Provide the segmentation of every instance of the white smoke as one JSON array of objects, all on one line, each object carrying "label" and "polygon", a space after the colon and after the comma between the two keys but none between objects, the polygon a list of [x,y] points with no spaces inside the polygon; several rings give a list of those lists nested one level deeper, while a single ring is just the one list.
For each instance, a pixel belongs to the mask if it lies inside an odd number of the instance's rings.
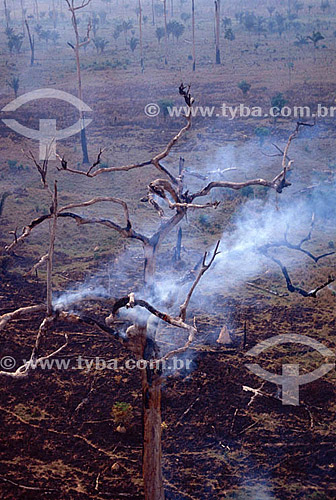
[{"label": "white smoke", "polygon": [[96,300],[100,298],[109,298],[108,292],[106,288],[102,286],[98,286],[93,283],[95,282],[86,281],[85,283],[78,285],[75,290],[68,291],[62,292],[58,297],[54,298],[53,302],[53,306],[54,310],[63,311],[61,310],[71,311],[75,305],[78,305],[82,302],[88,300]]}]

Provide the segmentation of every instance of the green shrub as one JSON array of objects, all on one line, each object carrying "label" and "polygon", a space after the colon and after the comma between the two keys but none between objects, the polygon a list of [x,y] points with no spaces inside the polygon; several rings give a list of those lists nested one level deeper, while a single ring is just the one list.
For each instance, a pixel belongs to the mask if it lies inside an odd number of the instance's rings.
[{"label": "green shrub", "polygon": [[247,82],[244,80],[243,80],[237,84],[238,88],[242,91],[243,95],[245,95],[249,92],[251,88],[251,84]]},{"label": "green shrub", "polygon": [[117,402],[113,405],[112,410],[112,415],[114,422],[117,426],[122,425],[126,427],[128,427],[133,419],[133,407],[129,403],[123,402]]},{"label": "green shrub", "polygon": [[241,195],[244,197],[249,198],[254,196],[254,191],[253,187],[249,186],[246,186],[240,190]]},{"label": "green shrub", "polygon": [[255,129],[255,133],[257,137],[258,137],[261,144],[263,144],[267,136],[268,137],[270,134],[270,130],[266,127],[260,126]]}]

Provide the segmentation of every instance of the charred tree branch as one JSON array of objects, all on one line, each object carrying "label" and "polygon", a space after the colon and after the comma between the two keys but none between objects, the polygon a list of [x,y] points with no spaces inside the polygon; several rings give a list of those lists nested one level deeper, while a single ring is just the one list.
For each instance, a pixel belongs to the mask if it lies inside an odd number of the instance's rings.
[{"label": "charred tree branch", "polygon": [[202,263],[202,265],[194,282],[190,289],[184,302],[180,307],[180,317],[184,322],[186,318],[186,313],[193,293],[205,272],[211,267],[216,257],[220,253],[218,250],[221,241],[218,241],[214,250],[211,258],[208,264],[206,262],[207,256],[207,252],[205,252]]}]

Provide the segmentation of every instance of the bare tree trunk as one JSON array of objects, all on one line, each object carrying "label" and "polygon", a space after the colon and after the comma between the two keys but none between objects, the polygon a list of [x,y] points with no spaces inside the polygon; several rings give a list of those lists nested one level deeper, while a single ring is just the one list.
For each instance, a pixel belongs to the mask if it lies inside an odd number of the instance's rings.
[{"label": "bare tree trunk", "polygon": [[10,21],[10,16],[7,5],[7,1],[5,0],[4,1],[4,6],[6,22],[6,27],[8,30]]},{"label": "bare tree trunk", "polygon": [[[79,39],[77,27],[77,22],[75,31],[76,33],[76,51],[75,49],[76,57],[77,74],[78,84],[78,96],[81,101],[83,96],[82,89],[81,69],[80,67],[79,44]],[[85,116],[83,111],[80,111],[80,119],[82,123],[83,128],[81,130],[81,142],[83,157],[83,163],[89,163],[89,159],[87,145],[86,133],[84,124]]]},{"label": "bare tree trunk", "polygon": [[167,22],[167,0],[164,0],[164,17],[165,35],[165,63],[167,66],[168,62],[167,54],[168,50],[168,45]]},{"label": "bare tree trunk", "polygon": [[179,262],[181,259],[182,238],[182,228],[180,227],[178,231],[177,240],[176,246],[174,250],[174,260],[175,262]]},{"label": "bare tree trunk", "polygon": [[2,215],[3,211],[6,198],[10,196],[11,193],[7,192],[5,192],[5,194],[4,192],[0,198],[0,218]]},{"label": "bare tree trunk", "polygon": [[[162,430],[161,409],[161,380],[160,376],[148,367],[147,369],[142,371],[142,403],[143,447],[142,467],[143,475],[145,500],[165,500],[163,484],[162,467],[162,453],[161,434]],[[150,290],[154,280],[156,257],[156,248],[153,244],[144,246],[145,260],[145,284]],[[150,360],[154,358],[154,352],[150,345],[151,340],[147,338],[147,328],[137,327],[142,336],[142,359]]]},{"label": "bare tree trunk", "polygon": [[143,45],[142,26],[142,11],[141,0],[139,0],[139,23],[140,41],[140,63],[142,72],[144,72],[144,68],[143,49]]},{"label": "bare tree trunk", "polygon": [[37,0],[35,0],[35,5],[36,19],[38,23],[39,21],[39,11],[38,4]]},{"label": "bare tree trunk", "polygon": [[52,0],[52,4],[53,20],[53,24],[55,30],[57,26],[57,18],[56,13],[55,0]]},{"label": "bare tree trunk", "polygon": [[144,278],[145,284],[150,287],[153,283],[156,265],[156,250],[154,246],[150,244],[144,246],[144,255],[145,259],[144,270]]},{"label": "bare tree trunk", "polygon": [[155,26],[155,13],[154,4],[154,0],[152,0],[152,5],[151,3],[152,7],[152,25]]},{"label": "bare tree trunk", "polygon": [[192,34],[193,52],[193,71],[197,70],[196,69],[196,65],[195,48],[195,0],[192,0]]},{"label": "bare tree trunk", "polygon": [[215,0],[215,12],[216,40],[216,64],[221,64],[220,45],[220,0]]},{"label": "bare tree trunk", "polygon": [[[78,89],[78,96],[81,101],[83,99],[82,86],[81,72],[80,61],[80,56],[79,52],[81,45],[79,36],[77,19],[76,14],[76,10],[74,6],[74,0],[70,5],[70,0],[66,0],[70,11],[72,15],[72,22],[75,34],[76,42],[74,49],[75,54],[77,71]],[[85,115],[83,111],[80,111],[80,119],[82,124],[81,135],[81,144],[83,156],[83,163],[89,163],[89,158],[88,154],[86,134],[85,127]],[[88,31],[88,37],[89,35],[89,29]]]},{"label": "bare tree trunk", "polygon": [[[164,500],[164,495],[162,471],[161,420],[161,386],[162,380],[159,374],[153,370],[149,366],[141,372],[142,382],[142,414],[143,446],[142,467],[144,486],[145,500]],[[155,359],[154,341],[148,337],[147,329],[146,325],[135,324],[128,329],[129,347],[136,357],[136,358],[148,361]]]},{"label": "bare tree trunk", "polygon": [[20,0],[21,9],[22,15],[22,31],[24,34],[25,28],[24,30],[25,26],[25,13],[24,4],[23,0]]},{"label": "bare tree trunk", "polygon": [[25,24],[27,29],[29,41],[31,52],[31,60],[30,65],[32,66],[34,65],[35,57],[35,43],[34,36],[31,35],[30,29],[27,20],[25,20]]},{"label": "bare tree trunk", "polygon": [[52,316],[52,281],[53,261],[55,242],[56,237],[57,219],[58,202],[57,201],[58,197],[57,190],[57,182],[55,181],[53,198],[52,205],[53,216],[50,222],[50,235],[49,248],[47,262],[47,316]]},{"label": "bare tree trunk", "polygon": [[146,500],[164,500],[165,496],[164,493],[162,471],[162,457],[161,434],[161,378],[157,374],[153,374],[151,370],[143,370],[142,375],[143,416],[143,468],[144,490]]}]

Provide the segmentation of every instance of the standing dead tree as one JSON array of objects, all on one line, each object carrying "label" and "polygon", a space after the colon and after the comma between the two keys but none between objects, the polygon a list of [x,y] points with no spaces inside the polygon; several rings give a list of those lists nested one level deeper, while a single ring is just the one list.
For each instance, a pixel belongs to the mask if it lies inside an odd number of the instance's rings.
[{"label": "standing dead tree", "polygon": [[[83,0],[77,7],[75,0],[65,0],[68,6],[69,10],[71,14],[72,23],[75,35],[75,46],[68,42],[68,44],[73,50],[75,54],[77,72],[78,90],[78,99],[83,100],[82,81],[80,59],[80,49],[90,43],[90,38],[91,24],[89,21],[86,37],[84,41],[80,42],[79,30],[78,29],[77,12],[90,4],[92,0]],[[85,116],[83,111],[81,109],[80,114],[80,118],[82,126],[81,131],[81,142],[83,157],[83,163],[89,163],[89,161],[85,125]]]},{"label": "standing dead tree", "polygon": [[303,254],[312,260],[313,260],[316,265],[320,260],[333,255],[336,253],[335,251],[326,252],[320,255],[315,255],[310,251],[304,248],[305,243],[310,242],[315,225],[315,214],[313,214],[310,229],[308,233],[299,243],[295,244],[289,242],[288,231],[288,226],[282,240],[266,244],[259,248],[259,251],[268,258],[272,260],[280,269],[285,279],[288,291],[292,293],[297,293],[306,298],[317,298],[318,293],[335,281],[334,277],[328,275],[328,279],[324,283],[309,291],[306,290],[298,286],[293,285],[287,267],[283,264],[279,258],[274,256],[271,251],[275,249],[284,248],[302,253]]},{"label": "standing dead tree", "polygon": [[12,194],[9,192],[5,192],[1,195],[0,200],[0,217],[1,217],[3,212],[6,199]]},{"label": "standing dead tree", "polygon": [[6,23],[6,27],[7,31],[9,29],[10,21],[10,12],[8,8],[7,1],[8,0],[4,0],[4,7]]},{"label": "standing dead tree", "polygon": [[196,58],[195,39],[195,0],[192,0],[192,37],[193,51],[192,55],[193,61],[193,70],[195,73],[196,67]]},{"label": "standing dead tree", "polygon": [[164,14],[164,21],[165,39],[165,65],[169,64],[168,63],[168,39],[167,20],[167,0],[164,0],[163,2]]},{"label": "standing dead tree", "polygon": [[[177,226],[185,217],[189,210],[207,209],[211,207],[215,209],[220,205],[217,201],[200,204],[194,203],[198,198],[205,197],[215,188],[226,188],[236,190],[240,190],[248,186],[263,186],[275,190],[280,193],[290,185],[286,177],[287,171],[290,166],[285,157],[282,166],[282,170],[273,180],[253,179],[242,182],[216,181],[209,184],[194,194],[184,190],[183,183],[183,178],[186,173],[184,169],[176,176],[163,166],[162,162],[170,153],[172,149],[190,128],[192,121],[192,115],[191,110],[194,100],[190,93],[190,86],[181,85],[179,91],[188,107],[188,111],[185,117],[187,123],[169,142],[163,151],[147,161],[122,166],[97,168],[101,161],[102,152],[101,150],[96,161],[87,171],[71,168],[64,157],[58,157],[61,163],[60,170],[70,173],[94,178],[101,175],[113,172],[124,172],[153,165],[165,178],[156,179],[148,185],[147,194],[141,201],[149,203],[155,210],[162,221],[166,213],[158,201],[164,202],[169,212],[174,211],[173,215],[161,223],[159,228],[149,237],[135,230],[129,216],[129,211],[124,206],[125,220],[125,225],[121,226],[112,221],[104,219],[99,223],[118,232],[124,237],[139,241],[143,244],[145,258],[144,267],[145,282],[149,285],[153,285],[153,278],[155,271],[157,253],[163,241],[173,228]],[[68,212],[62,213],[61,217],[69,217],[76,221],[78,225],[95,223],[97,221]],[[29,225],[24,231],[21,239],[31,230]],[[35,226],[44,220],[37,219],[31,223]],[[95,203],[105,200],[98,199]]]},{"label": "standing dead tree", "polygon": [[[193,98],[190,93],[190,86],[181,85],[179,91],[188,108],[185,118],[187,123],[168,143],[162,151],[147,161],[123,166],[107,167],[100,166],[103,149],[99,153],[97,159],[86,172],[69,167],[64,157],[59,157],[60,163],[59,172],[85,176],[92,179],[103,174],[113,172],[127,172],[131,170],[152,166],[161,175],[147,186],[147,194],[142,201],[151,204],[161,220],[166,211],[172,213],[149,237],[134,229],[127,203],[123,200],[112,197],[96,197],[84,202],[60,205],[56,181],[51,190],[48,186],[48,158],[41,165],[31,156],[40,175],[43,187],[48,191],[51,202],[50,212],[35,219],[23,228],[22,234],[6,247],[8,252],[28,238],[32,231],[45,222],[49,221],[49,241],[48,250],[33,267],[34,270],[43,265],[47,264],[46,295],[46,303],[33,305],[15,310],[0,317],[0,330],[4,329],[9,322],[19,320],[23,317],[43,313],[44,317],[38,329],[35,344],[29,360],[14,372],[0,372],[0,375],[16,378],[28,376],[32,368],[64,350],[68,344],[68,334],[64,334],[65,342],[52,353],[41,354],[41,341],[57,321],[90,325],[111,335],[125,344],[138,358],[148,362],[155,360],[155,364],[148,364],[142,374],[143,434],[143,475],[146,500],[164,500],[164,493],[161,460],[161,388],[164,365],[172,356],[176,356],[186,351],[194,341],[197,334],[196,318],[187,321],[187,312],[194,292],[204,275],[214,263],[219,251],[218,242],[208,262],[205,254],[200,266],[195,268],[192,284],[184,300],[179,306],[179,312],[177,316],[168,311],[163,312],[152,304],[157,298],[155,292],[155,274],[157,253],[164,239],[186,216],[190,210],[197,210],[218,207],[218,202],[195,203],[198,199],[206,196],[215,188],[225,188],[239,190],[247,186],[263,186],[280,193],[290,185],[286,177],[289,166],[287,158],[290,144],[293,139],[293,133],[289,140],[284,153],[281,172],[270,181],[260,178],[239,182],[216,181],[210,183],[194,193],[185,190],[183,180],[187,173],[182,162],[177,177],[161,163],[191,126]],[[84,314],[75,314],[53,306],[52,293],[53,258],[55,242],[57,234],[57,223],[60,218],[73,220],[79,225],[93,225],[103,226],[117,232],[126,239],[141,241],[144,251],[145,287],[143,291],[144,298],[138,298],[137,293],[134,289],[126,296],[116,301],[109,316],[103,321]],[[124,215],[123,226],[110,219],[87,217],[74,213],[74,209],[92,206],[98,203],[111,203],[121,207]],[[147,317],[142,314],[136,314],[132,326],[128,327],[126,339],[120,337],[118,330],[117,314],[123,308],[143,308],[147,313]],[[164,348],[157,333],[162,325],[186,333],[187,338],[181,335],[180,340],[170,352],[161,352]]]},{"label": "standing dead tree", "polygon": [[220,0],[215,0],[215,31],[216,51],[216,64],[221,64],[220,43],[220,30],[221,22],[220,18],[221,14],[221,7]]},{"label": "standing dead tree", "polygon": [[144,67],[143,48],[143,33],[142,24],[143,20],[142,11],[142,7],[141,0],[139,0],[139,28],[140,48],[140,64],[142,72],[144,72]]},{"label": "standing dead tree", "polygon": [[31,35],[31,33],[29,25],[27,20],[25,18],[25,25],[27,30],[30,47],[31,53],[31,58],[30,65],[33,66],[35,61],[35,44],[34,35]]}]

